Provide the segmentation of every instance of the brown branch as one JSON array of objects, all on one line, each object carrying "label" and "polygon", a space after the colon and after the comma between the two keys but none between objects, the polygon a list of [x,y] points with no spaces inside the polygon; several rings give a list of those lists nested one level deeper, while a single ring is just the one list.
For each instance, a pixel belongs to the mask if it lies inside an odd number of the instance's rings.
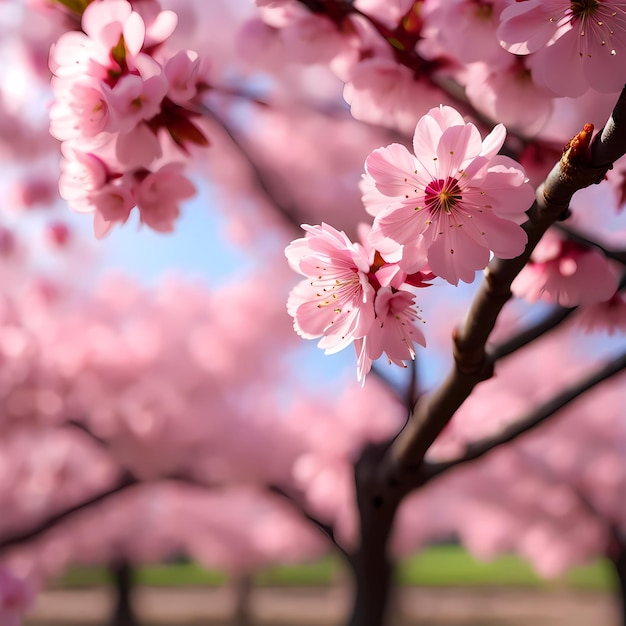
[{"label": "brown branch", "polygon": [[110,443],[105,439],[97,435],[85,424],[77,420],[71,419],[64,423],[74,429],[77,429],[83,433],[87,436],[102,449],[108,451],[110,450]]},{"label": "brown branch", "polygon": [[297,217],[297,208],[284,206],[278,201],[265,174],[250,155],[234,132],[224,120],[212,109],[205,104],[197,104],[194,111],[202,115],[211,120],[223,130],[246,163],[249,168],[257,187],[262,193],[270,204],[279,214],[283,218],[290,228],[296,229],[300,232],[300,221]]},{"label": "brown branch", "polygon": [[[494,362],[511,354],[534,341],[555,328],[568,319],[571,314],[578,310],[578,306],[570,307],[565,307],[555,306],[547,316],[535,324],[527,328],[520,331],[508,339],[494,346],[489,347],[488,350],[490,357]],[[617,291],[619,292],[626,288],[626,275],[624,275],[618,285]]]},{"label": "brown branch", "polygon": [[409,490],[416,479],[416,471],[421,465],[427,450],[477,384],[493,375],[493,361],[486,351],[487,340],[503,307],[511,296],[510,284],[528,261],[534,248],[550,225],[567,215],[569,202],[576,191],[603,179],[612,163],[606,158],[616,159],[626,151],[626,98],[623,93],[602,134],[597,134],[590,147],[592,127],[588,125],[567,145],[562,157],[537,191],[537,199],[528,212],[529,220],[524,225],[529,240],[523,254],[512,260],[493,259],[486,270],[486,276],[471,305],[465,322],[453,337],[455,364],[445,380],[432,394],[421,399],[414,409],[412,417],[393,442],[380,468],[378,479],[382,487],[404,483]]},{"label": "brown branch", "polygon": [[589,238],[579,231],[563,224],[559,224],[555,227],[566,235],[568,239],[586,248],[592,249],[596,249],[603,253],[606,257],[615,261],[623,265],[626,265],[626,250],[620,250],[609,248],[596,241]]},{"label": "brown branch", "polygon": [[577,307],[565,307],[555,306],[543,319],[531,326],[523,329],[507,339],[498,344],[488,348],[488,353],[491,359],[494,363],[498,360],[506,357],[529,344],[555,328],[569,318],[571,314],[577,310]]},{"label": "brown branch", "polygon": [[353,563],[353,555],[343,546],[339,542],[336,537],[333,525],[323,522],[307,510],[300,502],[281,487],[276,485],[269,485],[268,489],[270,493],[278,495],[289,502],[304,518],[318,528],[344,557],[349,565]]},{"label": "brown branch", "polygon": [[452,469],[480,458],[496,448],[513,440],[523,434],[538,426],[564,407],[584,393],[621,372],[626,368],[626,353],[624,353],[594,371],[563,390],[544,403],[516,421],[503,428],[499,433],[470,444],[463,455],[453,460],[435,463],[424,463],[420,472],[420,484],[424,484]]},{"label": "brown branch", "polygon": [[44,533],[50,530],[69,517],[89,507],[104,501],[110,497],[125,490],[130,487],[139,484],[139,480],[129,472],[125,472],[120,477],[117,482],[111,487],[77,504],[71,506],[59,512],[51,514],[46,518],[30,528],[5,537],[0,537],[0,553],[8,549],[35,539]]}]

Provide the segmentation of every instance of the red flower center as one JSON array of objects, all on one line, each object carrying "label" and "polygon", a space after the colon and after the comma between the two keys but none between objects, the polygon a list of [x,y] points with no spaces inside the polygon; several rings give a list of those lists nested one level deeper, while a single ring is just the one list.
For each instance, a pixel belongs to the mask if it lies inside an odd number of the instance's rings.
[{"label": "red flower center", "polygon": [[442,210],[449,214],[452,208],[462,200],[462,192],[458,185],[458,180],[449,176],[446,180],[440,179],[431,181],[425,189],[425,204],[432,214]]}]

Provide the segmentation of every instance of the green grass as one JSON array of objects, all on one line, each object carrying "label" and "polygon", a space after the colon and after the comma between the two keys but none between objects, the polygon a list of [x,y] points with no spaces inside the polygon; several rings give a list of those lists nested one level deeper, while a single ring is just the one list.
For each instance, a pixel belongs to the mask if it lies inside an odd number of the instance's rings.
[{"label": "green grass", "polygon": [[486,563],[478,562],[462,549],[456,546],[438,546],[426,550],[401,563],[397,573],[397,580],[402,584],[428,586],[448,586],[495,585],[525,587],[543,587],[568,586],[593,589],[612,589],[613,581],[609,565],[601,560],[587,566],[574,568],[565,577],[554,580],[545,580],[536,575],[529,564],[522,559],[513,555],[507,555]]},{"label": "green grass", "polygon": [[[458,546],[436,546],[428,549],[402,562],[398,568],[396,579],[400,584],[427,586],[481,586],[538,587],[571,587],[602,590],[613,588],[613,581],[609,566],[601,561],[571,570],[565,577],[557,580],[546,581],[536,576],[527,562],[515,556],[504,556],[488,563],[479,563]],[[264,586],[312,586],[327,585],[345,574],[339,558],[330,556],[312,564],[289,566],[276,566],[266,569],[255,576],[255,583]],[[224,584],[228,577],[220,572],[208,571],[194,564],[174,564],[142,567],[137,570],[136,579],[139,584],[153,586],[199,586]],[[74,587],[85,587],[103,585],[110,581],[105,569],[93,567],[74,567],[55,586]]]}]

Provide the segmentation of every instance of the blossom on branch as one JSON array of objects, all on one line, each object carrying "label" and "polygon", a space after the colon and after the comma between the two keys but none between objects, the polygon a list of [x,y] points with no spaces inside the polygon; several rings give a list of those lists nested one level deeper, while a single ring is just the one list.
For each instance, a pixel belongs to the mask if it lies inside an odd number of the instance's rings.
[{"label": "blossom on branch", "polygon": [[502,124],[497,125],[483,142],[474,124],[465,122],[456,110],[446,105],[430,110],[417,124],[413,140],[414,155],[399,143],[375,150],[366,160],[363,179],[364,203],[369,212],[376,215],[369,242],[380,250],[389,239],[403,246],[399,266],[409,273],[421,270],[426,261],[433,273],[456,285],[460,281],[473,282],[476,270],[486,267],[492,253],[501,258],[514,258],[523,252],[527,241],[526,233],[520,226],[526,219],[525,212],[533,202],[534,193],[521,166],[510,158],[497,154],[504,143],[506,132]]},{"label": "blossom on branch", "polygon": [[308,236],[293,241],[284,251],[293,270],[307,277],[291,291],[287,306],[289,314],[294,318],[294,328],[299,335],[308,339],[322,338],[317,345],[328,354],[336,353],[354,342],[358,361],[358,379],[363,382],[374,360],[386,353],[390,362],[404,367],[404,361],[415,358],[414,341],[425,347],[425,337],[415,323],[421,320],[414,305],[414,295],[400,287],[411,284],[423,287],[432,276],[425,271],[410,276],[392,264],[385,263],[380,254],[350,240],[345,234],[326,224],[318,226],[302,225]]},{"label": "blossom on branch", "polygon": [[[171,150],[180,148],[180,159],[187,159],[190,146],[207,146],[208,140],[192,119],[197,116],[195,99],[207,85],[200,75],[200,61],[197,53],[190,50],[168,51],[163,45],[173,32],[177,22],[177,15],[171,11],[161,11],[157,2],[150,8],[133,6],[125,0],[112,0],[108,2],[93,2],[84,9],[81,21],[82,32],[65,32],[51,49],[49,64],[53,73],[52,86],[55,97],[50,114],[50,133],[62,142],[63,155],[60,194],[74,210],[94,213],[94,229],[97,237],[103,237],[114,224],[126,222],[134,206],[139,206],[142,222],[161,232],[171,231],[173,221],[179,214],[178,201],[192,196],[193,185],[181,174],[181,164],[171,161],[179,156]],[[169,190],[159,198],[151,197],[148,213],[141,205],[142,197],[145,203],[146,182],[156,178],[160,180],[159,189],[163,191],[165,179],[181,184],[179,191]],[[174,178],[162,173],[177,170]]]},{"label": "blossom on branch", "polygon": [[533,74],[558,95],[574,97],[581,95],[590,87],[601,92],[619,92],[626,81],[626,67],[623,60],[626,53],[626,10],[623,2],[616,0],[527,0],[511,3],[502,13],[498,34],[502,46],[510,52],[523,55],[535,52]]}]

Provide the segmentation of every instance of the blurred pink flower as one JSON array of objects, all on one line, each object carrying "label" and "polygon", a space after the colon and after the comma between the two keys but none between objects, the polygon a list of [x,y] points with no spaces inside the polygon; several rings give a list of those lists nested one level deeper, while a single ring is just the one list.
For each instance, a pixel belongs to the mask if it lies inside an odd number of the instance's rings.
[{"label": "blurred pink flower", "polygon": [[598,250],[586,248],[564,238],[552,231],[547,231],[533,252],[530,261],[512,283],[511,289],[516,296],[523,297],[532,302],[541,299],[567,306],[587,305],[608,300],[615,294],[617,287],[617,277],[607,258]]},{"label": "blurred pink flower", "polygon": [[536,52],[534,67],[541,76],[545,85],[559,95],[575,97],[582,94],[590,87],[601,92],[616,92],[621,90],[626,79],[626,71],[623,58],[626,53],[626,12],[623,2],[617,0],[587,1],[571,2],[567,0],[527,0],[523,2],[513,2],[501,13],[501,23],[498,33],[502,46],[510,52],[523,55]]},{"label": "blurred pink flower", "polygon": [[183,164],[171,163],[165,165],[155,172],[149,174],[141,183],[137,191],[137,205],[139,209],[141,222],[159,232],[169,232],[173,230],[175,221],[179,215],[180,211],[179,205],[181,201],[191,198],[195,195],[195,186],[182,174]]},{"label": "blurred pink flower", "polygon": [[19,579],[14,576],[4,567],[0,567],[0,622],[4,626],[20,626],[21,622],[21,617],[25,611],[29,609],[33,601],[33,592],[26,581]]},{"label": "blurred pink flower", "polygon": [[161,111],[161,105],[169,86],[168,81],[158,64],[143,64],[152,71],[140,75],[130,74],[122,76],[112,88],[104,85],[104,93],[111,117],[111,123],[108,128],[109,131],[118,131],[127,132],[133,129],[140,122],[154,117]]},{"label": "blurred pink flower", "polygon": [[388,127],[396,128],[405,133],[411,133],[416,118],[424,113],[441,101],[441,91],[436,89],[426,80],[415,76],[412,71],[393,60],[379,56],[361,60],[350,67],[343,94],[344,99],[350,106],[351,113],[355,119]]},{"label": "blurred pink flower", "polygon": [[577,315],[577,322],[587,333],[598,332],[605,332],[611,336],[617,333],[622,333],[626,332],[626,301],[622,293],[616,292],[612,297],[603,302],[598,302],[582,308]]},{"label": "blurred pink flower", "polygon": [[510,63],[497,66],[482,62],[474,63],[467,67],[464,77],[466,95],[472,104],[491,119],[498,120],[508,128],[522,133],[527,136],[536,134],[543,129],[551,115],[553,107],[553,96],[551,92],[535,84],[531,74],[524,62],[524,58],[508,55]]},{"label": "blurred pink flower", "polygon": [[75,211],[84,212],[89,212],[93,210],[93,206],[89,198],[90,194],[102,188],[107,181],[107,171],[104,162],[93,154],[71,149],[64,146],[63,150],[64,158],[61,164],[61,173],[59,181],[59,193]]},{"label": "blurred pink flower", "polygon": [[[451,107],[441,106],[433,109],[417,123],[413,140],[414,155],[399,143],[377,149],[366,159],[364,176],[367,192],[363,202],[376,204],[376,215],[370,241],[375,248],[388,238],[404,246],[399,266],[409,273],[421,270],[426,259],[433,273],[456,285],[459,280],[472,283],[476,270],[484,268],[489,260],[491,251],[500,258],[514,258],[523,251],[527,241],[526,232],[518,225],[526,220],[525,212],[532,204],[534,194],[521,166],[510,158],[496,155],[504,142],[506,132],[503,125],[498,125],[483,142],[476,127],[470,123],[466,124],[460,114]],[[387,207],[379,210],[384,201]]]},{"label": "blurred pink flower", "polygon": [[432,28],[435,36],[447,53],[465,64],[481,61],[494,68],[508,63],[507,55],[498,42],[496,35],[500,14],[505,6],[505,0],[482,1],[468,0],[429,0],[422,9],[426,26]]}]

